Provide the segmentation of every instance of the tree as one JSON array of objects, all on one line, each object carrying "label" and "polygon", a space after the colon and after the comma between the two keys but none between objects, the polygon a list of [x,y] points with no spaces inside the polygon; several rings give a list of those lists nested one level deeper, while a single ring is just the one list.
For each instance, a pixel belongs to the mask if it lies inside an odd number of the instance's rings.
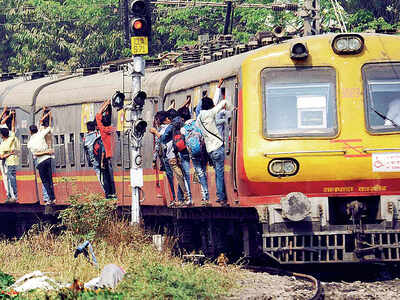
[{"label": "tree", "polygon": [[123,38],[118,11],[118,0],[61,0],[57,1],[35,0],[14,0],[12,4],[6,7],[7,19],[6,29],[10,38],[10,44],[13,54],[9,59],[10,68],[15,71],[24,72],[45,69],[49,70],[72,69],[83,67],[97,66],[106,61],[119,58],[124,50]]},{"label": "tree", "polygon": [[375,19],[379,19],[381,17],[388,23],[393,25],[399,22],[400,4],[400,0],[384,0],[376,1],[354,0],[339,0],[344,9],[348,12],[354,14],[361,10],[371,13]]}]

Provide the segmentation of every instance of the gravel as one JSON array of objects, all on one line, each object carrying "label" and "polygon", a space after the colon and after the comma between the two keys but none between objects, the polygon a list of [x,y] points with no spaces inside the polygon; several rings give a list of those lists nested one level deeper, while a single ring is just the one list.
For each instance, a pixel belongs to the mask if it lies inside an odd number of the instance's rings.
[{"label": "gravel", "polygon": [[[314,293],[314,288],[311,282],[294,277],[288,276],[273,275],[266,273],[257,273],[245,270],[240,273],[242,274],[237,280],[237,288],[231,291],[231,295],[227,296],[222,300],[256,300],[260,299],[277,300],[297,300],[310,299]],[[352,282],[321,282],[324,289],[325,299],[340,300],[388,299],[392,300],[396,299],[400,299],[400,279],[393,280],[369,282],[356,281]]]}]

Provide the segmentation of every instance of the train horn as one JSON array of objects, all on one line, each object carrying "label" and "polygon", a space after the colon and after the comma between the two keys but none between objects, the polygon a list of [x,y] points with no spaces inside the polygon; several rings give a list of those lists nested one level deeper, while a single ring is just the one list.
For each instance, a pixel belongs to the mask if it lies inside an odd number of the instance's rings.
[{"label": "train horn", "polygon": [[286,31],[284,27],[280,26],[275,26],[272,30],[272,34],[276,37],[280,38],[284,36],[286,33]]}]

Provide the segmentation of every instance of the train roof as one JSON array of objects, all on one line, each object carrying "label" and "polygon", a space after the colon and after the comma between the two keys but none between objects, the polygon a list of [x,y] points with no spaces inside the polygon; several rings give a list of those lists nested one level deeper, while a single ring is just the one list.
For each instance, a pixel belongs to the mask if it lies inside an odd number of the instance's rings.
[{"label": "train roof", "polygon": [[[31,80],[26,76],[19,77],[5,81],[0,82],[0,104],[15,107],[23,107],[30,110],[33,105],[37,108],[44,106],[58,106],[91,102],[100,102],[110,98],[116,90],[124,91],[129,99],[132,86],[130,74],[121,70],[114,72],[101,72],[93,75],[85,76],[78,74],[56,74]],[[204,84],[217,81],[221,78],[228,78],[236,75],[239,71],[246,58],[257,59],[257,54],[276,45],[273,44],[206,64],[198,63],[159,71],[146,69],[146,74],[142,81],[142,88],[149,98],[159,97],[182,90],[189,89]],[[324,34],[324,35],[305,37],[285,41],[290,43],[315,39],[330,39],[338,34]],[[360,33],[364,36],[386,36],[388,35]]]},{"label": "train roof", "polygon": [[165,89],[165,94],[167,94],[187,89],[211,82],[217,81],[221,78],[228,78],[236,75],[238,72],[244,59],[248,56],[262,48],[254,50],[206,64],[194,67],[182,72],[176,74],[169,79]]},{"label": "train roof", "polygon": [[[0,102],[2,106],[7,105],[10,107],[20,107],[29,110],[34,104],[36,108],[44,106],[58,106],[81,103],[99,102],[110,98],[116,90],[124,91],[129,96],[132,86],[131,79],[127,72],[119,71],[115,72],[103,72],[87,76],[83,76],[79,74],[59,74],[47,76],[38,79],[30,80],[23,76],[0,83]],[[146,77],[142,85],[149,97],[157,97],[160,91],[159,87],[165,77],[177,70],[175,68],[157,72],[147,72]]]}]

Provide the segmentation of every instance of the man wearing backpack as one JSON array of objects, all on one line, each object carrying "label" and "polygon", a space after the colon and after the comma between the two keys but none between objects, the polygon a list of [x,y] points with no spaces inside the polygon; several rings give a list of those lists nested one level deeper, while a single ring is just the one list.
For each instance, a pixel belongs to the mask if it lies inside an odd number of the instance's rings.
[{"label": "man wearing backpack", "polygon": [[181,112],[182,117],[186,119],[185,125],[181,128],[181,132],[184,136],[185,141],[188,152],[193,163],[194,169],[199,181],[201,186],[202,200],[202,205],[207,205],[209,200],[208,184],[207,179],[207,155],[206,151],[203,137],[200,129],[196,125],[196,119],[187,119],[188,116],[185,117],[185,113]]},{"label": "man wearing backpack", "polygon": [[106,100],[102,105],[96,115],[96,121],[98,130],[99,129],[102,141],[104,146],[105,152],[102,156],[100,162],[100,167],[103,171],[104,176],[103,181],[105,190],[106,198],[116,198],[116,191],[115,187],[113,171],[112,162],[113,152],[115,144],[114,136],[116,130],[111,124],[111,116],[112,112],[111,107],[111,100]]},{"label": "man wearing backpack", "polygon": [[230,109],[230,104],[225,100],[220,101],[215,107],[213,101],[213,100],[205,96],[202,100],[202,104],[200,113],[197,118],[196,125],[201,129],[204,139],[207,151],[212,160],[215,171],[217,202],[224,206],[227,205],[227,201],[225,189],[224,174],[224,165],[225,155],[223,138],[222,137],[217,129],[216,118],[217,113],[226,108]]},{"label": "man wearing backpack", "polygon": [[[174,174],[176,175],[178,183],[178,200],[180,205],[187,203],[191,203],[191,199],[189,196],[186,183],[184,177],[180,164],[179,160],[179,156],[175,153],[173,143],[173,134],[175,130],[174,123],[171,122],[171,118],[173,118],[175,123],[178,119],[176,119],[177,115],[175,110],[171,111],[171,110],[164,115],[160,117],[161,126],[160,131],[153,127],[149,131],[154,134],[160,138],[161,143],[165,149],[166,160],[170,166]],[[169,206],[175,206],[175,194],[172,201]]]},{"label": "man wearing backpack", "polygon": [[104,174],[100,167],[102,161],[98,159],[101,158],[101,154],[99,155],[94,153],[94,148],[101,151],[104,146],[102,145],[101,136],[99,136],[96,130],[96,122],[90,121],[86,123],[88,132],[84,135],[84,148],[88,163],[90,164],[95,171],[99,182],[104,192],[105,192],[104,183]]}]

